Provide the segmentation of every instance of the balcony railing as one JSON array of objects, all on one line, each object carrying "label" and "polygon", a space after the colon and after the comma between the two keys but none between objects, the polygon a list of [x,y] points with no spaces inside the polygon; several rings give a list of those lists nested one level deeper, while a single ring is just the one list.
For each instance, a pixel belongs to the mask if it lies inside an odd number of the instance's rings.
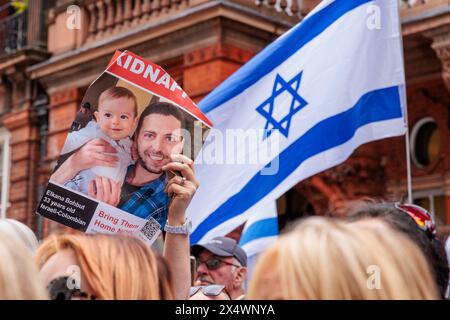
[{"label": "balcony railing", "polygon": [[[264,5],[269,7],[273,7],[276,11],[280,12],[284,12],[289,15],[300,15],[301,13],[302,6],[304,1],[302,0],[255,0],[255,5],[260,6]],[[321,1],[316,1],[319,2]]]},{"label": "balcony railing", "polygon": [[[277,12],[283,12],[291,16],[294,15],[299,15],[299,16],[307,14],[310,10],[320,2],[320,0],[253,0],[257,6],[265,6],[274,8]],[[443,1],[439,0],[399,0],[401,10],[406,10],[423,6],[433,6],[433,4],[439,5]]]},{"label": "balcony railing", "polygon": [[[168,17],[174,16],[178,13],[201,4],[208,3],[208,0],[77,0],[61,0],[60,5],[52,8],[49,18],[49,25],[54,25],[56,20],[55,17],[61,15],[66,14],[65,10],[69,4],[76,4],[80,6],[82,11],[82,15],[86,22],[81,33],[74,46],[78,47],[119,34],[146,24],[152,22],[162,21]],[[260,8],[263,14],[281,14],[289,16],[290,21],[294,23],[299,20],[314,8],[321,0],[228,0],[244,6]],[[402,16],[416,13],[416,11],[432,6],[440,4],[446,0],[398,0],[401,6],[402,12]],[[56,29],[63,27],[63,25],[58,25]]]},{"label": "balcony railing", "polygon": [[27,10],[25,12],[18,14],[11,15],[1,20],[0,21],[0,56],[10,54],[22,49],[26,46],[27,42]]},{"label": "balcony railing", "polygon": [[422,4],[424,4],[431,1],[429,0],[400,0],[400,4],[401,8],[409,8]]},{"label": "balcony railing", "polygon": [[[176,0],[86,0],[83,2],[83,9],[89,22],[86,41],[84,42],[89,42],[101,39],[127,30],[150,21],[155,21],[186,9],[193,5],[200,3],[205,3],[208,1]],[[250,6],[264,6],[282,13],[286,13],[290,16],[302,16],[301,9],[308,8],[304,4],[305,0],[238,0],[235,2]]]},{"label": "balcony railing", "polygon": [[89,23],[88,34],[87,41],[95,40],[111,34],[117,33],[149,21],[150,19],[182,9],[189,5],[189,0],[124,0],[120,1],[108,0],[88,0],[85,7]]}]

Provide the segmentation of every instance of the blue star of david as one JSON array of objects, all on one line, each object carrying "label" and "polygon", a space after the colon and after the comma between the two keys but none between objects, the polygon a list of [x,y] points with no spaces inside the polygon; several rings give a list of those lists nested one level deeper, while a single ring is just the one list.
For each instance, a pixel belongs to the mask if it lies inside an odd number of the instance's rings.
[{"label": "blue star of david", "polygon": [[[264,117],[267,121],[265,125],[265,134],[263,138],[264,139],[268,138],[274,130],[277,130],[287,138],[288,136],[292,118],[295,114],[308,104],[298,93],[298,89],[299,89],[303,71],[302,71],[287,82],[278,74],[277,75],[273,86],[272,95],[260,105],[255,110]],[[291,95],[292,99],[289,106],[285,104],[275,104],[275,98],[285,92]],[[281,120],[277,121],[273,116],[275,108],[289,110]]]}]

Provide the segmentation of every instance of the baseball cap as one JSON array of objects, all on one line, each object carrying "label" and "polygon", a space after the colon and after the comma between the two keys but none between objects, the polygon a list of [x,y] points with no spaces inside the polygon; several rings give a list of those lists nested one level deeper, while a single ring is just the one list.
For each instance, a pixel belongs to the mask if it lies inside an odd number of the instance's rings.
[{"label": "baseball cap", "polygon": [[245,252],[238,244],[236,240],[231,238],[225,237],[216,237],[203,244],[196,244],[191,247],[191,251],[194,256],[198,256],[199,253],[204,250],[210,251],[212,253],[217,256],[224,257],[235,257],[239,261],[242,266],[247,266],[247,256]]}]

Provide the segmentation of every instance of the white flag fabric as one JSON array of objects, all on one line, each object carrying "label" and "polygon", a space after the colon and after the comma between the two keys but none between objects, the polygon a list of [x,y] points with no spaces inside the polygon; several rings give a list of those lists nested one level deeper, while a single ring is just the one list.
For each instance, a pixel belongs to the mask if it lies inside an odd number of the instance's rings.
[{"label": "white flag fabric", "polygon": [[275,241],[278,235],[278,219],[276,202],[270,199],[268,201],[264,201],[259,203],[252,208],[253,212],[248,219],[244,227],[239,243],[242,248],[246,251],[248,258],[259,253],[268,246]]},{"label": "white flag fabric", "polygon": [[273,243],[278,237],[278,218],[276,202],[270,199],[268,201],[259,203],[252,208],[253,213],[250,216],[245,224],[239,243],[239,244],[247,254],[247,282],[251,279],[253,273],[254,267],[260,253]]},{"label": "white flag fabric", "polygon": [[[222,236],[245,222],[252,215],[264,214],[264,204],[270,204],[299,182],[315,174],[345,161],[358,146],[371,141],[404,134],[406,127],[403,115],[405,85],[398,6],[398,0],[336,0],[324,1],[301,22],[267,47],[202,100],[199,106],[215,125],[196,161],[196,175],[201,184],[186,213],[193,223],[192,243],[203,242],[215,236]],[[265,232],[254,233],[254,238],[246,237],[247,247],[258,238],[273,237],[273,228],[258,228]],[[242,130],[232,144],[227,135],[233,128]],[[244,161],[257,156],[259,161]]]}]

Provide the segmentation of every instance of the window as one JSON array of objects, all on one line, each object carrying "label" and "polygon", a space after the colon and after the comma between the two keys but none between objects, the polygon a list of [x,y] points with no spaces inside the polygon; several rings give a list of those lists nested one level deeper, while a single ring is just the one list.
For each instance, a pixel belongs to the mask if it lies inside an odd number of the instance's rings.
[{"label": "window", "polygon": [[0,218],[6,218],[6,211],[9,206],[8,200],[9,196],[9,182],[10,160],[10,135],[8,131],[4,128],[0,128]]},{"label": "window", "polygon": [[413,202],[418,205],[426,209],[431,212],[434,216],[435,220],[437,224],[446,224],[447,221],[446,212],[445,196],[443,190],[439,189],[432,189],[434,190],[429,190],[417,192],[413,193]]},{"label": "window", "polygon": [[412,160],[415,165],[420,168],[424,168],[431,164],[439,157],[440,149],[440,137],[438,128],[436,123],[431,117],[427,117],[420,120],[416,123],[412,130],[411,135],[411,152]]}]

